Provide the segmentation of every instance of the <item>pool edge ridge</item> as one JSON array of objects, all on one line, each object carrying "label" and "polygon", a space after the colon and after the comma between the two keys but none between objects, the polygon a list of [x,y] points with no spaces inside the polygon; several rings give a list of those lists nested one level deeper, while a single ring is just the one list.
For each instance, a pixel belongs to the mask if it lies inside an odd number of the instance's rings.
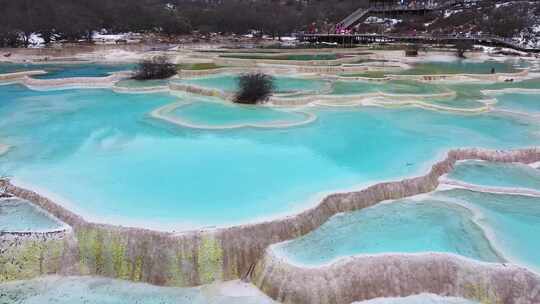
[{"label": "pool edge ridge", "polygon": [[99,275],[168,286],[194,286],[217,281],[237,279],[253,271],[253,267],[264,255],[269,245],[298,237],[314,230],[335,214],[365,208],[390,199],[397,199],[433,191],[439,184],[439,177],[449,172],[458,160],[475,159],[494,161],[532,163],[540,161],[540,147],[515,150],[458,149],[448,151],[445,158],[435,163],[425,175],[404,179],[399,181],[379,183],[359,191],[330,194],[314,207],[292,215],[274,220],[210,230],[196,230],[179,233],[163,232],[140,228],[134,228],[88,222],[80,216],[37,193],[14,185],[7,180],[0,180],[0,187],[5,186],[8,192],[34,203],[72,227],[77,241],[76,250],[68,252],[75,262],[72,268],[78,268],[77,274]]},{"label": "pool edge ridge", "polygon": [[540,276],[525,268],[512,264],[483,262],[449,253],[401,253],[352,256],[340,259],[332,263],[315,267],[304,267],[287,263],[284,259],[277,256],[269,249],[266,254],[255,266],[252,275],[252,283],[273,299],[282,303],[309,304],[327,303],[344,304],[377,298],[396,297],[404,297],[421,293],[430,293],[442,296],[449,296],[463,298],[484,303],[521,303],[534,304],[540,302]]}]

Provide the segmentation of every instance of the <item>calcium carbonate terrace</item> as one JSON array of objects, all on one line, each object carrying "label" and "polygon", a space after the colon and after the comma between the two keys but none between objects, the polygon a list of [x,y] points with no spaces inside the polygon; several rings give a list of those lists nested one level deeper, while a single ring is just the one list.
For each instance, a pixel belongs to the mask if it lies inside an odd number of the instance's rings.
[{"label": "calcium carbonate terrace", "polygon": [[[238,73],[225,72],[212,75],[143,82],[128,80],[121,72],[132,69],[133,65],[84,64],[36,65],[0,64],[0,74],[43,69],[46,74],[5,80],[0,89],[0,177],[7,176],[14,185],[36,192],[90,222],[184,233],[277,220],[317,207],[327,194],[364,189],[371,185],[424,175],[453,148],[478,148],[506,150],[540,146],[540,124],[537,111],[540,103],[540,74],[516,75],[513,81],[478,79],[460,80],[462,76],[440,81],[420,81],[416,78],[387,80],[345,79],[336,75],[295,72],[293,67],[285,74],[273,71],[278,91],[266,106],[240,106],[229,101],[237,86]],[[264,259],[278,259],[285,267],[320,269],[353,257],[359,259],[388,254],[412,255],[432,252],[462,257],[479,265],[515,264],[537,273],[540,269],[536,237],[540,231],[540,171],[534,164],[485,162],[472,159],[458,162],[453,170],[441,177],[437,191],[378,203],[368,208],[337,214],[305,235],[269,246]],[[213,303],[273,303],[270,299],[252,289],[247,297],[230,296],[222,285],[180,290],[140,285],[140,293],[129,295],[135,284],[84,277],[48,277],[4,285],[11,303],[62,303],[82,292],[90,303],[98,303],[107,296],[126,302],[132,296],[144,303]],[[69,229],[52,215],[17,197],[0,199],[0,230],[7,232],[40,232]],[[392,75],[420,75],[437,69],[442,74],[490,75],[492,66],[500,73],[518,73],[528,65],[520,61],[462,63],[458,61],[418,64]],[[472,303],[483,300],[469,295],[467,300],[423,294],[409,298],[379,299],[385,303]],[[43,291],[38,295],[28,296],[34,287]],[[107,86],[91,87],[92,79]],[[62,238],[80,238],[82,231]],[[215,245],[203,238],[201,247]],[[99,284],[114,285],[115,289],[101,288]],[[60,300],[57,291],[68,295]],[[384,303],[374,299],[365,303]],[[207,274],[198,269],[200,277]]]},{"label": "calcium carbonate terrace", "polygon": [[[323,194],[420,174],[447,149],[459,147],[478,147],[504,149],[536,145],[540,140],[539,125],[528,120],[494,113],[470,116],[408,107],[389,108],[365,107],[332,108],[324,106],[273,109],[269,106],[256,109],[188,95],[115,93],[108,89],[80,89],[40,92],[15,84],[0,87],[3,102],[0,107],[2,117],[0,136],[3,143],[13,147],[0,161],[0,168],[13,178],[14,182],[50,195],[67,207],[93,221],[177,231],[196,228],[234,225],[278,217],[300,211],[316,204]],[[455,107],[474,108],[481,98],[460,97],[464,95],[480,95],[479,88],[488,88],[499,84],[476,85],[462,88],[456,85],[425,84],[412,81],[371,84],[358,82],[331,83],[333,94],[363,94],[377,90],[397,95],[439,93],[452,90],[459,94],[454,98],[425,98],[425,102]],[[317,91],[328,85],[328,81],[304,78],[283,78],[277,77],[278,91]],[[213,89],[234,91],[235,77],[225,75],[182,81]],[[78,65],[70,68],[71,75],[97,76],[110,71],[101,66]],[[179,104],[166,115],[181,125],[153,118],[148,114],[156,109],[174,103]],[[249,126],[277,126],[297,123],[302,126],[261,130]],[[540,83],[533,80],[523,84],[540,88]],[[50,66],[52,72],[61,75],[61,67]],[[307,118],[303,112],[317,119],[301,124]],[[126,67],[112,65],[110,73]],[[508,98],[506,93],[496,99]]]}]

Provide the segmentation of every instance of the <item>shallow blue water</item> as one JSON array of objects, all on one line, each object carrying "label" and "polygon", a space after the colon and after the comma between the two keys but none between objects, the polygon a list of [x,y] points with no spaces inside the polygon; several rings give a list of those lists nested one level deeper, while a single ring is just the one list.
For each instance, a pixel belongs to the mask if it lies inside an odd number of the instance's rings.
[{"label": "shallow blue water", "polygon": [[404,199],[392,203],[382,204],[354,212],[336,215],[320,227],[304,236],[294,240],[276,245],[272,248],[279,254],[286,257],[290,261],[297,264],[314,266],[328,263],[340,257],[362,254],[396,253],[439,252],[445,252],[458,254],[468,257],[486,261],[501,261],[490,246],[481,229],[471,220],[472,215],[467,209],[440,201],[429,199],[416,200],[410,199]]},{"label": "shallow blue water", "polygon": [[471,160],[458,163],[454,170],[448,174],[448,178],[461,181],[467,183],[490,187],[523,188],[527,188],[540,191],[540,170],[523,164],[503,163],[497,163]]},{"label": "shallow blue water", "polygon": [[17,72],[27,70],[29,70],[28,65],[22,64],[18,64],[2,62],[1,64],[0,62],[0,74]]},{"label": "shallow blue water", "polygon": [[111,304],[267,304],[276,303],[250,284],[235,282],[218,283],[195,288],[179,288],[154,286],[147,284],[130,282],[97,277],[69,277],[47,276],[37,279],[0,284],[0,303],[7,304]]},{"label": "shallow blue water", "polygon": [[68,78],[71,77],[103,77],[108,75],[113,72],[132,70],[135,68],[136,64],[55,64],[26,64],[0,63],[0,74],[32,70],[45,70],[48,74],[34,76],[32,77],[43,79]]},{"label": "shallow blue water", "polygon": [[230,103],[206,101],[201,101],[177,108],[173,113],[174,117],[180,118],[184,121],[196,125],[219,126],[224,127],[247,124],[262,126],[280,123],[290,123],[301,122],[307,118],[300,113],[283,111],[270,108],[263,108],[255,106],[245,105],[237,105]]},{"label": "shallow blue water", "polygon": [[0,86],[0,137],[0,141],[14,147],[8,154],[0,158],[0,171],[13,176],[16,182],[47,190],[69,202],[71,208],[93,220],[168,229],[181,229],[205,226],[236,224],[298,211],[317,201],[316,194],[322,191],[331,191],[424,173],[432,161],[447,149],[466,146],[509,148],[528,146],[540,143],[540,132],[537,124],[506,117],[490,115],[462,116],[410,108],[392,109],[371,108],[341,109],[312,108],[319,118],[316,122],[302,127],[270,130],[243,129],[224,131],[201,131],[174,126],[149,118],[148,113],[154,109],[179,99],[168,94],[120,94],[105,90],[71,90],[51,92],[34,92],[19,86]]},{"label": "shallow blue water", "polygon": [[43,211],[38,209],[32,204],[26,201],[14,198],[10,198],[8,199],[0,199],[0,231],[22,232],[31,231],[48,231],[58,229],[62,227],[62,224],[48,215]]},{"label": "shallow blue water", "polygon": [[71,64],[67,65],[44,65],[37,69],[43,69],[48,72],[47,74],[34,76],[35,78],[46,79],[66,78],[75,77],[104,77],[109,75],[110,73],[122,71],[133,70],[136,66],[133,64],[120,64],[116,65],[110,64]]},{"label": "shallow blue water", "polygon": [[471,206],[480,212],[480,216],[479,223],[485,226],[492,235],[495,240],[495,245],[507,259],[519,263],[540,273],[540,240],[538,237],[540,234],[540,198],[524,196],[483,193],[464,190],[452,190],[438,193],[436,196],[444,199],[457,200],[461,202],[466,206]]},{"label": "shallow blue water", "polygon": [[497,100],[496,108],[500,109],[520,112],[532,114],[540,114],[540,94],[523,94],[504,94],[496,96]]}]

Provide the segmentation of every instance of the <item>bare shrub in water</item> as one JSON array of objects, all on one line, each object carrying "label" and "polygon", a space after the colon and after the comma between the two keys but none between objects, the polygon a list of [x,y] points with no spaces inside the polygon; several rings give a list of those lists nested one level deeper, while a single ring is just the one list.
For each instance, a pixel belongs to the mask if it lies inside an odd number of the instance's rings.
[{"label": "bare shrub in water", "polygon": [[413,45],[409,45],[405,50],[405,56],[408,57],[414,57],[418,56],[418,53],[420,49],[420,46],[417,44],[411,44]]},{"label": "bare shrub in water", "polygon": [[162,56],[154,57],[149,60],[144,60],[138,64],[135,74],[131,79],[140,80],[165,79],[171,77],[177,74],[176,66],[168,61],[166,57]]},{"label": "bare shrub in water", "polygon": [[261,103],[267,101],[274,91],[275,90],[274,79],[272,76],[262,73],[252,73],[240,76],[239,83],[239,89],[235,96],[234,101],[238,103],[249,104],[254,104]]},{"label": "bare shrub in water", "polygon": [[474,43],[468,40],[460,40],[456,42],[454,46],[456,49],[456,53],[457,57],[462,58],[466,58],[465,56],[465,52],[473,49],[474,47]]}]

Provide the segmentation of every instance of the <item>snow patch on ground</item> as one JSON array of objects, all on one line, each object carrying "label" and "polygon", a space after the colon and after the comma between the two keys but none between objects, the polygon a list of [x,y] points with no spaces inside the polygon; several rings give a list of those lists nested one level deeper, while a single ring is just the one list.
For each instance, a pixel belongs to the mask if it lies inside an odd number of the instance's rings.
[{"label": "snow patch on ground", "polygon": [[34,33],[30,36],[29,43],[30,43],[30,47],[40,47],[44,45],[44,39],[39,35]]},{"label": "snow patch on ground", "polygon": [[79,55],[78,58],[84,60],[104,62],[115,63],[124,63],[137,62],[145,58],[145,54],[141,52],[129,51],[121,49],[114,49],[110,50],[103,50],[95,52],[84,54]]},{"label": "snow patch on ground", "polygon": [[394,26],[403,21],[400,19],[386,18],[382,18],[374,16],[369,16],[364,22],[364,24],[383,24],[381,23],[388,24]]}]

